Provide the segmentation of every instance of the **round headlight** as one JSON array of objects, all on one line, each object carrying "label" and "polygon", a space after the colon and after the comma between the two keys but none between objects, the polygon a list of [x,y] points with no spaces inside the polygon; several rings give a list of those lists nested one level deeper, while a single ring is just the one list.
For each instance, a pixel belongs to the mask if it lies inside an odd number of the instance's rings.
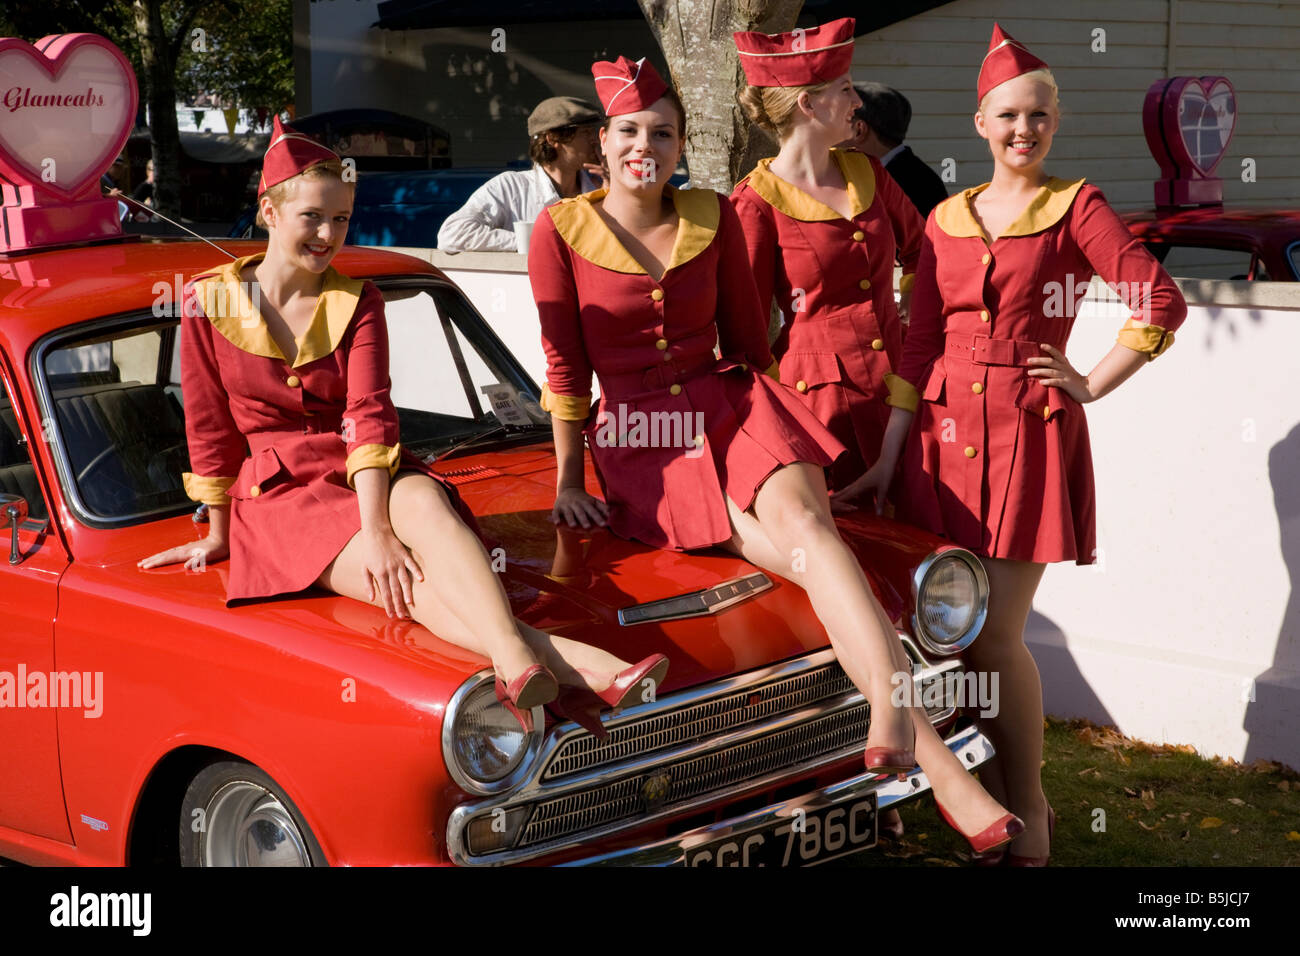
[{"label": "round headlight", "polygon": [[978,635],[987,614],[987,578],[982,566],[974,555],[958,548],[932,554],[916,571],[916,613],[915,620],[917,636],[929,650],[942,655],[955,654],[967,647]]},{"label": "round headlight", "polygon": [[449,706],[443,733],[443,747],[448,766],[457,782],[467,789],[486,793],[495,792],[513,784],[512,777],[528,757],[536,753],[540,745],[540,734],[524,732],[518,721],[496,700],[493,678],[480,675],[460,687]]}]

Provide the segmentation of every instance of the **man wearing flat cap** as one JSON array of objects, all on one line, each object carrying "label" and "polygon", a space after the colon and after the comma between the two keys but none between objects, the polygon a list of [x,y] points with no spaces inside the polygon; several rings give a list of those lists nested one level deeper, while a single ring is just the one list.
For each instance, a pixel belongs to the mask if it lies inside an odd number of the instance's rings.
[{"label": "man wearing flat cap", "polygon": [[446,219],[438,232],[437,247],[444,251],[516,251],[515,221],[534,222],[543,209],[559,200],[601,188],[597,131],[605,116],[591,103],[574,97],[562,96],[542,100],[528,117],[529,155],[534,165],[528,170],[509,170],[491,179],[472,194],[464,206]]},{"label": "man wearing flat cap", "polygon": [[941,178],[904,144],[912,115],[911,105],[902,93],[883,84],[870,82],[854,86],[863,105],[855,112],[854,138],[839,145],[854,148],[878,159],[916,207],[924,219],[933,207],[947,198],[947,191]]}]

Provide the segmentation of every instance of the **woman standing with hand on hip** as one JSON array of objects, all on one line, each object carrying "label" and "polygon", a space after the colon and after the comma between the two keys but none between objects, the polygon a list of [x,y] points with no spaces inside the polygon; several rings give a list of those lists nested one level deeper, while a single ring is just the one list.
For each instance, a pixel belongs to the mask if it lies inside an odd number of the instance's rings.
[{"label": "woman standing with hand on hip", "polygon": [[398,417],[389,395],[388,345],[383,296],[375,285],[343,276],[329,265],[344,243],[354,193],[337,154],[276,120],[259,187],[259,217],[269,233],[267,250],[198,276],[187,288],[182,317],[181,364],[191,468],[183,480],[188,496],[209,506],[208,536],[144,559],[140,568],[231,558],[227,602],[298,592],[314,585],[384,608],[390,617],[412,617],[445,640],[492,659],[499,697],[528,729],[531,709],[555,699],[561,683],[597,693],[613,707],[658,663],[635,668],[600,649],[546,634],[516,620],[480,541],[461,518],[469,516],[453,486],[400,445]]},{"label": "woman standing with hand on hip", "polygon": [[774,344],[782,383],[792,387],[849,452],[832,469],[831,485],[837,489],[860,477],[878,457],[889,412],[885,399],[902,351],[902,326],[893,291],[894,263],[901,258],[903,299],[906,303],[919,256],[924,223],[910,200],[874,157],[833,147],[852,136],[856,109],[861,105],[850,76],[855,20],[846,17],[809,30],[772,35],[746,31],[733,35],[748,84],[740,99],[748,118],[780,139],[777,157],[763,160],[736,187],[731,198],[744,228],[751,265],[763,305],[775,298],[788,320]]},{"label": "woman standing with hand on hip", "polygon": [[[912,320],[898,376],[913,387],[896,394],[881,457],[862,480],[839,493],[845,499],[872,492],[880,508],[901,454],[903,467],[895,488],[899,516],[981,554],[989,577],[989,612],[981,637],[965,654],[978,671],[1000,673],[1000,713],[983,723],[999,754],[983,778],[1028,825],[1004,858],[1010,865],[1047,865],[1053,816],[1041,788],[1043,713],[1040,676],[1024,641],[1025,624],[1046,562],[1095,560],[1095,498],[1084,405],[1105,396],[1169,346],[1186,313],[1185,301],[1168,275],[1134,238],[1095,187],[1046,175],[1043,165],[1059,123],[1058,89],[1045,63],[996,26],[980,73],[975,128],[988,142],[994,161],[993,181],[953,196],[935,209],[929,219],[912,302]],[[1095,273],[1117,288],[1131,313],[1115,345],[1086,376],[1075,370],[1063,354],[1075,311],[1053,307]]]},{"label": "woman standing with hand on hip", "polygon": [[[843,449],[794,394],[760,373],[772,364],[765,319],[749,269],[739,219],[725,198],[710,190],[674,190],[665,181],[683,153],[685,116],[679,101],[649,63],[621,58],[593,65],[596,86],[609,118],[600,138],[609,169],[609,188],[563,201],[542,213],[533,232],[528,263],[549,367],[542,405],[551,412],[558,460],[554,521],[584,527],[606,524],[620,536],[675,550],[720,546],[803,587],[846,673],[874,705],[865,762],[876,773],[910,772],[917,758],[959,825],[978,848],[999,845],[1019,832],[1021,824],[986,793],[941,741],[922,708],[891,706],[892,675],[912,671],[895,631],[831,518],[823,471]],[[610,434],[627,406],[669,422],[688,423],[675,447]],[[584,490],[583,439],[588,438],[607,501],[594,499]],[[600,411],[590,424],[592,372],[600,378]]]}]

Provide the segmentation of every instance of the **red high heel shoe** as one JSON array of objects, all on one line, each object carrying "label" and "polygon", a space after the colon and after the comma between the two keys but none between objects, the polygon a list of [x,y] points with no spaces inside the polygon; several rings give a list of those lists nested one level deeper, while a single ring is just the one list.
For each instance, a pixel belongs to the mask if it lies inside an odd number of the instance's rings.
[{"label": "red high heel shoe", "polygon": [[867,772],[881,774],[897,774],[900,780],[905,779],[907,773],[916,767],[914,748],[868,747],[864,750],[864,762]]},{"label": "red high heel shoe", "polygon": [[654,654],[619,673],[611,684],[603,690],[594,693],[611,708],[619,710],[642,702],[643,687],[646,680],[652,681],[656,693],[666,676],[670,660],[663,654]]},{"label": "red high heel shoe", "polygon": [[1049,865],[1050,857],[1050,843],[1054,834],[1055,814],[1053,809],[1049,805],[1048,818],[1049,842],[1049,852],[1046,856],[1038,857],[1022,856],[1007,850],[1004,865],[1014,867],[1045,867]]},{"label": "red high heel shoe", "polygon": [[558,685],[552,673],[543,665],[533,664],[507,685],[498,675],[495,681],[495,693],[498,700],[520,723],[526,733],[533,731],[532,709],[553,701],[558,693]]},{"label": "red high heel shoe", "polygon": [[945,823],[965,838],[976,853],[984,853],[1006,844],[1025,831],[1024,823],[1012,813],[1008,812],[983,830],[973,836],[960,829],[939,801],[936,794],[935,804]]},{"label": "red high heel shoe", "polygon": [[601,720],[601,712],[604,708],[604,702],[586,687],[563,686],[557,697],[547,705],[553,714],[560,720],[571,720],[599,739],[604,739],[609,736]]}]

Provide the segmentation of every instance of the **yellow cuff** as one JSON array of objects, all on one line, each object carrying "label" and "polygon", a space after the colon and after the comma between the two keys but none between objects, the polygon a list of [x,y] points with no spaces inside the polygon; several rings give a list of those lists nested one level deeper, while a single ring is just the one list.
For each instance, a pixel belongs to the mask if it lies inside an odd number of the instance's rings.
[{"label": "yellow cuff", "polygon": [[885,400],[885,404],[911,412],[915,412],[919,403],[919,392],[914,386],[894,373],[890,372],[884,375],[884,381],[888,389],[889,393]]},{"label": "yellow cuff", "polygon": [[581,396],[570,396],[557,394],[551,391],[548,384],[543,384],[540,406],[556,418],[566,421],[586,421],[590,414],[591,404],[591,393]]},{"label": "yellow cuff", "polygon": [[390,478],[397,472],[401,450],[400,442],[392,447],[381,444],[368,444],[357,446],[346,458],[346,474],[348,486],[355,489],[354,480],[355,473],[365,468],[386,468]]},{"label": "yellow cuff", "polygon": [[1165,351],[1173,344],[1174,334],[1161,327],[1130,318],[1119,333],[1117,339],[1118,343],[1136,351],[1147,353],[1149,362]]},{"label": "yellow cuff", "polygon": [[204,477],[186,471],[183,475],[183,486],[187,496],[193,500],[211,506],[230,506],[230,499],[225,493],[237,480],[233,477]]},{"label": "yellow cuff", "polygon": [[911,291],[915,283],[915,273],[908,273],[902,275],[899,282],[899,289],[900,293],[905,293]]},{"label": "yellow cuff", "polygon": [[772,363],[763,373],[780,383],[779,362],[774,359]]}]

